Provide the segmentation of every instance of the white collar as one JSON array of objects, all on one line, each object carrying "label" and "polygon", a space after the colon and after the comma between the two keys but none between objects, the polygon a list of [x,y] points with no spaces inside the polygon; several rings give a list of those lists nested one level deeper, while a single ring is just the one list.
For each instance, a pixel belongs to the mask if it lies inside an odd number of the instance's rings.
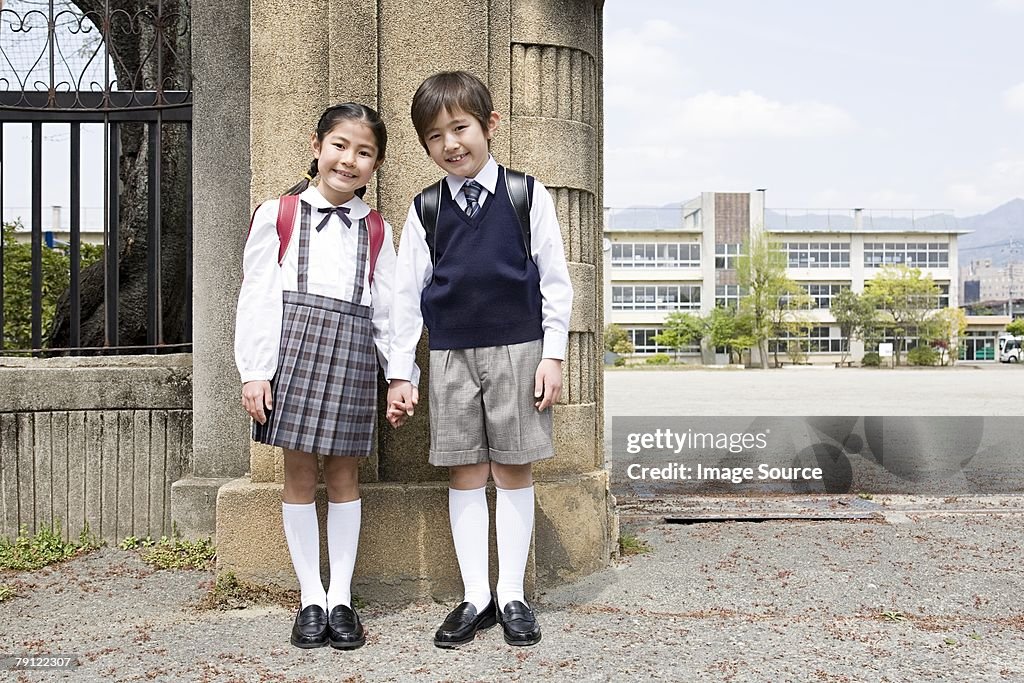
[{"label": "white collar", "polygon": [[[489,155],[488,160],[473,180],[479,184],[493,196],[497,185],[499,167],[493,156]],[[468,179],[462,176],[448,175],[446,179],[451,195],[454,198]]]},{"label": "white collar", "polygon": [[[325,208],[329,208],[334,206],[325,198],[315,186],[311,185],[300,194],[300,198],[311,206],[316,209]],[[355,221],[366,217],[370,210],[369,206],[358,196],[354,196],[351,200],[341,205],[350,209],[348,216]]]}]

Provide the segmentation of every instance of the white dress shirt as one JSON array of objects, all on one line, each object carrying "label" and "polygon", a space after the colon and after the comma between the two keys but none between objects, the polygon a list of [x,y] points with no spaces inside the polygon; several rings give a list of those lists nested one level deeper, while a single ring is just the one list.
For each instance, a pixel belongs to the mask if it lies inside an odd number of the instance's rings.
[{"label": "white dress shirt", "polygon": [[[564,360],[568,339],[568,326],[571,312],[573,292],[566,262],[561,233],[551,195],[539,180],[535,180],[530,214],[531,226],[531,252],[539,272],[542,301],[543,357]],[[388,379],[409,379],[416,385],[415,351],[422,332],[421,293],[432,279],[432,262],[423,227],[413,203],[410,207],[400,240],[390,325],[391,346]],[[491,156],[483,168],[474,179],[483,188],[477,201],[481,208],[495,192],[499,175],[498,163]],[[449,175],[446,179],[451,195],[464,211],[467,199],[461,190],[467,178]]]},{"label": "white dress shirt", "polygon": [[[262,204],[256,211],[244,251],[244,277],[240,291],[236,318],[235,351],[236,364],[243,383],[255,380],[272,380],[278,365],[283,309],[282,291],[297,291],[301,207],[296,213],[294,230],[282,263],[278,264],[279,240],[276,223],[279,199],[272,199]],[[371,209],[357,196],[342,206],[349,208],[350,227],[346,226],[336,214],[332,214],[324,228],[318,232],[314,228],[324,217],[317,209],[333,206],[311,185],[299,198],[312,207],[310,224],[307,292],[372,307],[373,336],[381,366],[387,373],[389,345],[389,316],[396,262],[392,227],[385,221],[385,236],[377,259],[372,287],[369,283],[369,257],[363,275],[363,291],[359,301],[353,302],[360,228],[357,221],[366,217]]]}]

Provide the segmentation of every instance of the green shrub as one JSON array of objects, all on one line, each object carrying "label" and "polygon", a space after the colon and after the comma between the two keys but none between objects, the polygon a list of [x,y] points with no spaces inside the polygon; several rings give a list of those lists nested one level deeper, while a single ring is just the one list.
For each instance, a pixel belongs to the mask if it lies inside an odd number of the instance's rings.
[{"label": "green shrub", "polygon": [[622,367],[626,366],[627,362],[625,358],[620,356],[614,360],[613,365],[616,367]]},{"label": "green shrub", "polygon": [[[3,261],[3,291],[4,335],[6,347],[16,349],[31,349],[31,275],[32,255],[31,244],[17,241],[15,237],[16,230],[21,228],[20,220],[2,225]],[[42,279],[41,316],[42,344],[46,346],[46,339],[51,329],[59,297],[70,285],[70,255],[63,249],[51,249],[44,246],[41,252]],[[102,257],[103,248],[82,242],[80,254],[82,270]]]},{"label": "green shrub", "polygon": [[936,365],[939,359],[939,352],[933,347],[926,345],[920,345],[910,350],[907,355],[909,365],[922,366],[932,366]]},{"label": "green shrub", "polygon": [[881,356],[876,352],[866,352],[862,358],[861,365],[865,367],[879,367],[881,364]]},{"label": "green shrub", "polygon": [[648,357],[644,362],[649,365],[668,365],[672,363],[671,358],[668,354],[662,353],[658,353]]}]

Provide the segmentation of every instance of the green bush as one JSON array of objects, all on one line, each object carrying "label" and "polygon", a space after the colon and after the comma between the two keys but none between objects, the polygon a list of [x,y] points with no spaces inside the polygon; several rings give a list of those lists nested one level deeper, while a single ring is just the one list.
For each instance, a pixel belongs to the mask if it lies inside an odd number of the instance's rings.
[{"label": "green bush", "polygon": [[[6,347],[16,349],[31,349],[31,276],[32,252],[30,244],[16,241],[15,232],[21,225],[20,221],[2,225],[3,253],[3,279],[4,335]],[[58,298],[70,285],[70,253],[60,249],[51,249],[44,246],[41,252],[42,280],[41,315],[42,343],[45,347],[55,313]],[[81,243],[81,270],[102,257],[103,249],[99,246]]]},{"label": "green bush", "polygon": [[939,352],[933,347],[926,345],[921,345],[910,350],[907,355],[909,365],[922,366],[933,366],[937,364],[939,359]]},{"label": "green bush", "polygon": [[861,363],[862,367],[879,367],[881,364],[881,356],[876,352],[866,352],[863,357]]},{"label": "green bush", "polygon": [[620,356],[614,360],[613,365],[616,367],[622,367],[626,366],[627,362],[625,358]]},{"label": "green bush", "polygon": [[668,365],[672,363],[671,358],[668,354],[662,353],[658,353],[648,357],[644,362],[649,365]]}]

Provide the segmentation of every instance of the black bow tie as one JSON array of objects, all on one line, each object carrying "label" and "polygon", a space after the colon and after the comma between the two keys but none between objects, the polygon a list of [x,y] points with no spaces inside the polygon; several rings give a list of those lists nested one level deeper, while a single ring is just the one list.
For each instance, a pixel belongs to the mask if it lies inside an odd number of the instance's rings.
[{"label": "black bow tie", "polygon": [[336,214],[347,227],[351,227],[351,221],[348,216],[350,210],[348,207],[340,206],[335,207],[319,208],[318,212],[326,214],[320,222],[315,228],[317,232],[321,231],[326,225],[331,215]]}]

